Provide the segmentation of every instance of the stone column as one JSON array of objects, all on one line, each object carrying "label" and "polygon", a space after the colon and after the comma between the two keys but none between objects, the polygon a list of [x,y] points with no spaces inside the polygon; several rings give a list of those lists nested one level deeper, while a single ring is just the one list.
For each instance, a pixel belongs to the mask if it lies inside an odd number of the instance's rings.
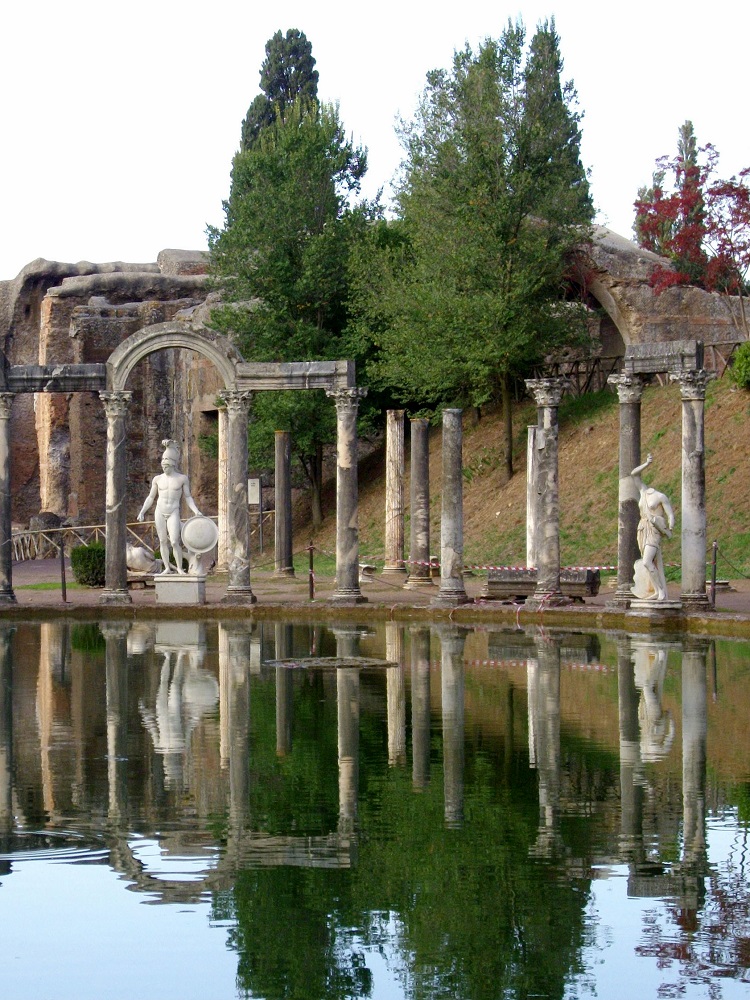
[{"label": "stone column", "polygon": [[409,589],[434,586],[431,573],[430,562],[430,495],[429,472],[429,421],[423,417],[410,420],[410,442],[411,456],[410,479],[410,534],[409,575],[405,587]]},{"label": "stone column", "polygon": [[412,782],[415,789],[425,789],[429,783],[430,775],[430,744],[431,722],[430,681],[430,630],[423,626],[417,626],[411,630],[411,693],[412,741]]},{"label": "stone column", "polygon": [[248,465],[247,445],[248,413],[251,393],[237,390],[225,390],[222,394],[227,406],[227,462],[228,466],[227,487],[227,512],[229,575],[229,582],[223,603],[255,604],[256,598],[251,589],[250,574],[250,547],[247,487]]},{"label": "stone column", "polygon": [[286,431],[275,431],[275,577],[294,577],[292,530],[291,469],[291,446],[290,433]]},{"label": "stone column", "polygon": [[336,587],[330,602],[337,604],[352,604],[365,603],[368,599],[362,595],[359,585],[358,491],[357,413],[359,401],[366,393],[366,389],[358,388],[327,390],[326,394],[334,399],[337,413],[337,487],[336,510],[337,519],[336,532]]},{"label": "stone column", "polygon": [[619,482],[618,505],[618,562],[616,591],[608,604],[614,607],[628,608],[632,599],[633,569],[635,562],[640,556],[637,538],[637,529],[640,517],[639,510],[639,492],[631,475],[632,470],[640,465],[641,407],[643,380],[638,374],[609,375],[608,383],[616,387],[619,401]]},{"label": "stone column", "polygon": [[227,413],[226,408],[222,406],[218,411],[218,513],[217,524],[219,533],[216,572],[227,572],[229,563],[228,518],[228,497],[227,426]]},{"label": "stone column", "polygon": [[104,405],[107,421],[106,470],[106,510],[105,515],[106,537],[105,587],[100,597],[100,604],[131,604],[132,600],[127,587],[126,545],[127,541],[127,451],[126,425],[128,406],[133,394],[128,391],[103,391],[99,393]]},{"label": "stone column", "polygon": [[404,410],[388,410],[386,424],[386,484],[385,507],[385,558],[383,576],[403,582],[407,573],[404,561]]},{"label": "stone column", "polygon": [[682,603],[690,608],[705,609],[709,607],[709,601],[706,591],[706,536],[704,418],[706,388],[709,381],[715,377],[715,373],[701,369],[670,374],[670,380],[679,383],[682,403],[682,488],[681,492],[682,548]]},{"label": "stone column", "polygon": [[537,483],[536,425],[527,427],[527,478],[526,501],[526,568],[536,567],[537,561],[536,541],[537,537],[539,494]]},{"label": "stone column", "polygon": [[441,574],[439,590],[432,602],[433,606],[443,606],[452,607],[469,602],[463,582],[463,513],[462,488],[462,409],[444,409],[442,417],[442,494],[441,519]]},{"label": "stone column", "polygon": [[463,825],[464,791],[464,649],[466,637],[464,632],[454,627],[440,626],[437,630],[440,637],[441,647],[441,694],[443,738],[444,798],[444,817],[447,826],[457,828]]},{"label": "stone column", "polygon": [[12,516],[10,420],[14,394],[0,391],[0,605],[17,603],[12,587]]},{"label": "stone column", "polygon": [[567,604],[571,601],[562,595],[560,584],[559,497],[558,478],[558,409],[563,393],[569,382],[564,376],[539,379],[526,380],[527,389],[532,393],[538,409],[538,423],[535,435],[537,464],[538,508],[538,524],[536,539],[537,582],[535,592],[527,599],[525,607],[530,610]]}]

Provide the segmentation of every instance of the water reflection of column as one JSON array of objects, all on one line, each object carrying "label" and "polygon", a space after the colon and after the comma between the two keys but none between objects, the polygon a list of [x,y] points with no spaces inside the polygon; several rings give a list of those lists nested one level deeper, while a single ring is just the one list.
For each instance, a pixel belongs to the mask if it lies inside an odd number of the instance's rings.
[{"label": "water reflection of column", "polygon": [[359,657],[359,644],[361,636],[361,629],[354,627],[352,628],[335,628],[332,630],[334,634],[336,642],[336,656],[341,659],[350,659]]},{"label": "water reflection of column", "polygon": [[0,837],[11,832],[13,824],[12,785],[12,739],[13,735],[12,716],[12,643],[13,629],[6,626],[0,626]]},{"label": "water reflection of column", "polygon": [[108,791],[108,816],[111,822],[117,825],[125,820],[127,813],[127,785],[126,762],[127,716],[128,687],[127,682],[127,637],[130,626],[126,623],[110,623],[99,625],[105,640],[107,756]]},{"label": "water reflection of column", "polygon": [[394,622],[386,622],[385,630],[386,660],[397,665],[387,668],[386,674],[387,696],[388,746],[389,766],[397,766],[405,764],[406,756],[405,703],[405,687],[403,657],[403,628]]},{"label": "water reflection of column", "polygon": [[428,785],[430,774],[430,724],[431,720],[430,705],[430,633],[428,628],[416,627],[411,630],[411,689],[412,711],[412,780],[415,788],[422,789]]},{"label": "water reflection of column", "polygon": [[529,677],[528,698],[529,730],[533,735],[533,750],[532,765],[538,770],[538,783],[540,822],[534,853],[541,856],[552,855],[557,835],[560,793],[560,645],[557,639],[539,635],[536,638],[536,660],[529,660],[527,669]]},{"label": "water reflection of column", "polygon": [[338,759],[339,777],[339,832],[347,834],[354,832],[357,817],[358,795],[359,749],[360,680],[358,667],[338,667],[337,672]]},{"label": "water reflection of column", "polygon": [[441,687],[444,775],[444,813],[446,826],[459,827],[463,824],[464,780],[464,660],[465,633],[453,627],[439,627],[437,631],[441,642]]},{"label": "water reflection of column", "polygon": [[229,769],[229,812],[232,828],[243,825],[247,817],[249,788],[248,779],[249,768],[250,662],[251,629],[240,625],[230,626],[219,624],[219,689],[221,756],[222,766]]},{"label": "water reflection of column", "polygon": [[706,747],[707,721],[707,689],[706,678],[708,641],[697,637],[690,637],[685,640],[682,658],[682,723],[683,745],[683,794],[684,862],[698,867],[706,858],[705,815]]},{"label": "water reflection of column", "polygon": [[640,752],[638,707],[639,695],[635,680],[629,636],[618,636],[616,640],[618,675],[618,698],[620,754],[621,814],[621,835],[620,850],[625,860],[635,862],[640,859],[642,852],[643,815],[644,786],[641,773],[642,767]]},{"label": "water reflection of column", "polygon": [[[292,746],[293,688],[293,673],[291,669],[284,667],[276,667],[276,752],[280,757],[290,753]],[[285,660],[291,656],[292,650],[293,626],[278,622],[275,626],[275,659],[280,660]]]}]

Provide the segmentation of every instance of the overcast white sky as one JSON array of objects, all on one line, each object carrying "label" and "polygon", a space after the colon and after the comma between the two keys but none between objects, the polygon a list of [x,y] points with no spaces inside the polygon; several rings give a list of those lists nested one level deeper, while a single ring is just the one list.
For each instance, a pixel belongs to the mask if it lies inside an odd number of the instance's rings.
[{"label": "overcast white sky", "polygon": [[655,157],[675,150],[678,125],[691,118],[700,143],[711,141],[721,152],[720,171],[727,176],[750,164],[745,117],[750,6],[719,0],[710,3],[632,0],[618,5],[577,1],[461,0],[445,6],[390,0],[370,4],[288,0],[273,5],[223,0],[130,0],[126,3],[39,0],[5,6],[0,67],[0,120],[4,139],[0,170],[0,279],[10,278],[35,257],[64,261],[154,261],[160,248],[205,249],[205,224],[222,225],[221,201],[228,193],[230,167],[247,107],[256,94],[265,42],[277,29],[300,28],[311,40],[320,76],[319,96],[339,102],[344,125],[371,153],[366,194],[387,186],[401,158],[393,124],[398,114],[409,117],[429,69],[449,65],[454,49],[500,34],[507,18],[521,15],[531,31],[540,19],[555,15],[567,78],[574,78],[584,114],[582,152],[601,222],[629,237],[637,187],[650,179]]}]

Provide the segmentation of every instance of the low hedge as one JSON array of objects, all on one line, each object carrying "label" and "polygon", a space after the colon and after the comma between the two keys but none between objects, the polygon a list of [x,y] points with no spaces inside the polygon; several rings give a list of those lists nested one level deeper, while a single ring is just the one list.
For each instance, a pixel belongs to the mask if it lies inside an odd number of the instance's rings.
[{"label": "low hedge", "polygon": [[99,588],[104,587],[105,583],[105,545],[99,542],[86,545],[75,546],[71,551],[71,567],[75,580],[82,585]]}]

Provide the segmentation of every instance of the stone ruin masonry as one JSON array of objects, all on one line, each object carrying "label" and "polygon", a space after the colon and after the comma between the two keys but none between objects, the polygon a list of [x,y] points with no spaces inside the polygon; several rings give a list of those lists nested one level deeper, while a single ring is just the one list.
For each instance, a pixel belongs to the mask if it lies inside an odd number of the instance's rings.
[{"label": "stone ruin masonry", "polygon": [[[14,280],[0,282],[0,342],[7,364],[104,363],[117,345],[144,326],[184,318],[209,320],[207,253],[164,249],[155,263],[60,263],[39,259],[26,266]],[[79,523],[104,523],[106,423],[102,403],[96,392],[22,394],[15,397],[11,414],[13,523],[25,524],[42,510]],[[737,303],[696,288],[672,288],[656,297],[648,282],[653,269],[668,262],[600,226],[595,229],[586,260],[588,301],[599,307],[595,324],[604,356],[624,354],[625,346],[694,338],[709,345],[745,339],[739,328]],[[181,469],[189,475],[196,502],[204,513],[217,513],[217,463],[198,446],[199,436],[216,434],[218,426],[217,394],[222,383],[211,363],[188,351],[170,349],[147,356],[135,369],[127,385],[134,393],[128,420],[128,520],[133,520],[157,471],[161,439],[171,436],[182,445]]]},{"label": "stone ruin masonry", "polygon": [[[204,309],[208,293],[206,254],[180,251],[162,251],[156,264],[64,264],[38,260],[24,268],[14,281],[0,283],[0,331],[7,364],[105,363],[116,346],[142,327],[194,315]],[[104,523],[106,420],[98,392],[19,394],[13,401],[12,436],[13,523],[25,524],[42,510],[79,523]],[[212,365],[190,351],[166,350],[145,358],[132,374],[128,386],[134,393],[129,426],[128,519],[133,519],[157,471],[162,438],[172,437],[183,445],[182,468],[190,476],[195,496],[204,513],[217,513],[217,462],[198,447],[198,436],[216,431],[218,424],[216,396],[221,382]]]}]

